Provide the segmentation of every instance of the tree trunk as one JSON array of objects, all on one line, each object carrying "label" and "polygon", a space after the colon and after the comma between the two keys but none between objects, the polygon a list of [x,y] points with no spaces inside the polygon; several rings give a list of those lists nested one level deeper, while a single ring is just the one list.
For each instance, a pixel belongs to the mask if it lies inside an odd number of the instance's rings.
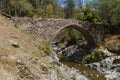
[{"label": "tree trunk", "polygon": [[16,5],[14,11],[14,15],[16,18],[17,14]]}]

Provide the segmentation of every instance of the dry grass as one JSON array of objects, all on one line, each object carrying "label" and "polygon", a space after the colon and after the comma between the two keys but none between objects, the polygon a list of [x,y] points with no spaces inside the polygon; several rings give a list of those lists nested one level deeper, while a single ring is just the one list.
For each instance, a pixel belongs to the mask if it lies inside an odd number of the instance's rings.
[{"label": "dry grass", "polygon": [[111,36],[108,36],[105,40],[105,44],[106,48],[109,48],[107,49],[113,52],[119,53],[120,55],[120,35],[115,35]]},{"label": "dry grass", "polygon": [[120,35],[107,35],[104,40],[105,41],[100,42],[103,43],[99,45],[101,50],[106,49],[107,49],[112,52],[115,53],[120,54]]},{"label": "dry grass", "polygon": [[[15,76],[16,74],[16,77],[20,75],[17,74],[16,62],[17,60],[21,60],[24,61],[25,64],[28,64],[29,59],[33,57],[37,57],[42,58],[42,55],[44,55],[43,51],[40,49],[44,48],[44,45],[37,39],[32,36],[25,33],[20,29],[15,27],[14,23],[8,19],[0,15],[0,80],[17,80],[15,79],[14,79],[13,75]],[[19,48],[14,48],[16,47],[11,46],[10,40],[17,42],[19,46]],[[28,68],[31,70],[33,70],[33,71],[32,72],[34,73],[34,70],[33,69],[31,68],[35,66],[37,65],[30,65],[31,66],[33,66],[31,67]],[[25,65],[28,66],[29,66],[29,65]]]}]

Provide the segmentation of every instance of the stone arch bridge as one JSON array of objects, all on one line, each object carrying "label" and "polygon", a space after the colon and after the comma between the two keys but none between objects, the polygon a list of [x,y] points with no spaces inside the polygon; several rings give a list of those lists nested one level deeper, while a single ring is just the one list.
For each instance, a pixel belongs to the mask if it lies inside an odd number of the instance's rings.
[{"label": "stone arch bridge", "polygon": [[59,31],[67,27],[71,27],[79,31],[83,34],[86,39],[88,43],[88,47],[91,47],[92,48],[96,46],[96,43],[100,41],[103,37],[106,32],[107,31],[103,25],[94,24],[90,23],[77,20],[71,19],[50,19],[44,18],[46,19],[42,18],[36,19],[25,17],[23,18],[15,17],[11,19],[13,20],[23,29],[27,29],[29,31],[41,40],[44,39],[46,39],[53,40],[55,36],[59,33]]}]

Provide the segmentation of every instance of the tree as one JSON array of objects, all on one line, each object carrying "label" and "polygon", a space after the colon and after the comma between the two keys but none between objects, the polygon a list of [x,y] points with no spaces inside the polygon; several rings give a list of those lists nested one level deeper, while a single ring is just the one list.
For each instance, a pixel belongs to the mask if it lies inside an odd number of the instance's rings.
[{"label": "tree", "polygon": [[55,18],[64,18],[65,14],[64,16],[64,9],[58,4],[58,0],[53,0],[52,2],[54,15]]},{"label": "tree", "polygon": [[32,5],[26,0],[11,0],[10,3],[10,8],[12,9],[11,12],[14,16],[26,16],[24,15],[29,16],[31,11],[32,11]]},{"label": "tree", "polygon": [[4,6],[4,12],[7,14],[14,16],[22,16],[27,15],[25,16],[30,16],[32,9],[33,9],[32,6],[28,0],[1,0]]},{"label": "tree", "polygon": [[68,18],[73,18],[75,9],[75,4],[73,0],[67,0],[67,3],[65,7],[65,17]]},{"label": "tree", "polygon": [[12,0],[1,0],[1,2],[2,2],[4,6],[5,12],[6,13],[10,15],[10,1]]},{"label": "tree", "polygon": [[97,12],[94,10],[92,10],[90,5],[88,4],[86,4],[86,8],[83,9],[83,11],[84,15],[83,20],[86,21],[94,23],[96,23],[100,24],[101,23],[101,19]]},{"label": "tree", "polygon": [[83,20],[84,14],[82,10],[83,10],[82,0],[78,0],[77,7],[75,9],[74,18],[79,20]]},{"label": "tree", "polygon": [[114,25],[120,25],[120,1],[114,10],[114,13],[111,19],[113,23],[111,24]]},{"label": "tree", "polygon": [[78,0],[77,7],[78,9],[82,9],[83,7],[83,3],[82,5],[83,1],[82,3],[83,0]]},{"label": "tree", "polygon": [[[110,26],[115,25],[116,25],[120,24],[120,14],[119,16],[120,10],[120,0],[100,0],[95,2],[94,1],[94,6],[93,7],[99,14],[102,20],[102,23]],[[98,5],[95,5],[96,4]]]},{"label": "tree", "polygon": [[86,40],[82,34],[80,32],[73,28],[66,28],[62,30],[61,30],[59,34],[55,37],[55,41],[60,42],[58,43],[62,43],[67,47],[73,45],[79,45],[83,44]]},{"label": "tree", "polygon": [[27,16],[37,18],[41,17],[46,18],[64,18],[65,14],[64,16],[64,8],[59,5],[61,4],[58,4],[58,0],[0,0],[2,1],[1,4],[5,6],[1,9],[0,10],[12,16]]},{"label": "tree", "polygon": [[84,15],[84,11],[83,13],[82,9],[78,8],[79,9],[75,9],[75,11],[74,18],[79,20],[83,20]]},{"label": "tree", "polygon": [[46,6],[45,12],[45,16],[43,17],[48,18],[53,18],[54,17],[53,8],[52,4],[50,4]]},{"label": "tree", "polygon": [[33,13],[34,13],[33,17],[37,18],[38,17],[51,18],[59,18],[64,17],[64,12],[62,7],[58,4],[58,0],[29,0],[30,4],[31,3],[33,7]]}]

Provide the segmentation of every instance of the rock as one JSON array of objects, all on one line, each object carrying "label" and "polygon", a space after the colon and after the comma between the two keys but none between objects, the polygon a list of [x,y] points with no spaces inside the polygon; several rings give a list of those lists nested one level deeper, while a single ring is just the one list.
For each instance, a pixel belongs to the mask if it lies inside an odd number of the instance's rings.
[{"label": "rock", "polygon": [[113,72],[108,72],[105,76],[107,80],[119,80],[120,78],[120,73],[119,73],[115,71]]},{"label": "rock", "polygon": [[106,50],[102,50],[104,54],[104,56],[110,57],[108,56],[114,56],[116,54],[109,51],[107,50],[109,49],[104,49]]},{"label": "rock", "polygon": [[9,40],[9,41],[13,47],[18,48],[19,48],[19,44],[17,42],[13,40]]},{"label": "rock", "polygon": [[53,42],[52,41],[51,46],[54,47],[58,46],[58,43],[57,42]]},{"label": "rock", "polygon": [[64,78],[60,79],[61,80],[88,80],[88,78],[83,75],[82,76],[79,72],[78,74],[79,71],[74,68],[70,68],[65,65],[61,64],[61,65],[58,70],[60,72],[57,74],[62,74]]},{"label": "rock", "polygon": [[48,63],[52,63],[53,61],[52,57],[48,56],[47,59],[48,57]]},{"label": "rock", "polygon": [[21,63],[23,61],[21,60],[17,60],[17,63]]},{"label": "rock", "polygon": [[53,50],[55,53],[59,53],[60,52],[60,48],[58,47],[54,47]]},{"label": "rock", "polygon": [[[78,62],[82,60],[84,53],[84,49],[82,48],[77,47],[79,46],[73,45],[65,48],[62,48],[60,49],[58,54],[62,55],[63,56],[62,59],[64,58],[65,59],[69,59],[67,60]],[[56,50],[58,50],[57,48]]]},{"label": "rock", "polygon": [[[119,65],[120,56],[112,56],[107,58],[106,58],[103,60],[102,61],[89,64],[88,65],[93,68],[97,70],[103,74],[105,75],[106,79],[107,80],[119,80],[120,78],[120,63]],[[116,63],[116,61],[117,61],[117,62]]]},{"label": "rock", "polygon": [[75,80],[88,80],[85,76],[77,74],[75,76]]},{"label": "rock", "polygon": [[70,71],[70,75],[71,79],[76,80],[88,80],[85,76],[81,75],[80,75],[77,73],[73,71]]},{"label": "rock", "polygon": [[113,35],[115,36],[110,36],[105,39],[105,44],[106,48],[111,52],[120,54],[118,53],[120,53],[120,38],[119,40],[120,36],[120,35]]},{"label": "rock", "polygon": [[51,70],[51,77],[50,75],[51,79],[49,80],[58,80],[57,75],[57,73],[53,70]]},{"label": "rock", "polygon": [[111,57],[107,58],[101,61],[100,64],[102,67],[106,68],[110,68],[112,66],[114,59],[114,57]]},{"label": "rock", "polygon": [[101,68],[100,67],[100,63],[96,63],[98,62],[94,63],[91,65],[92,64],[88,65],[92,68],[97,69]]},{"label": "rock", "polygon": [[25,64],[21,61],[23,60],[18,60],[17,59],[16,64],[20,65],[24,65]]}]

